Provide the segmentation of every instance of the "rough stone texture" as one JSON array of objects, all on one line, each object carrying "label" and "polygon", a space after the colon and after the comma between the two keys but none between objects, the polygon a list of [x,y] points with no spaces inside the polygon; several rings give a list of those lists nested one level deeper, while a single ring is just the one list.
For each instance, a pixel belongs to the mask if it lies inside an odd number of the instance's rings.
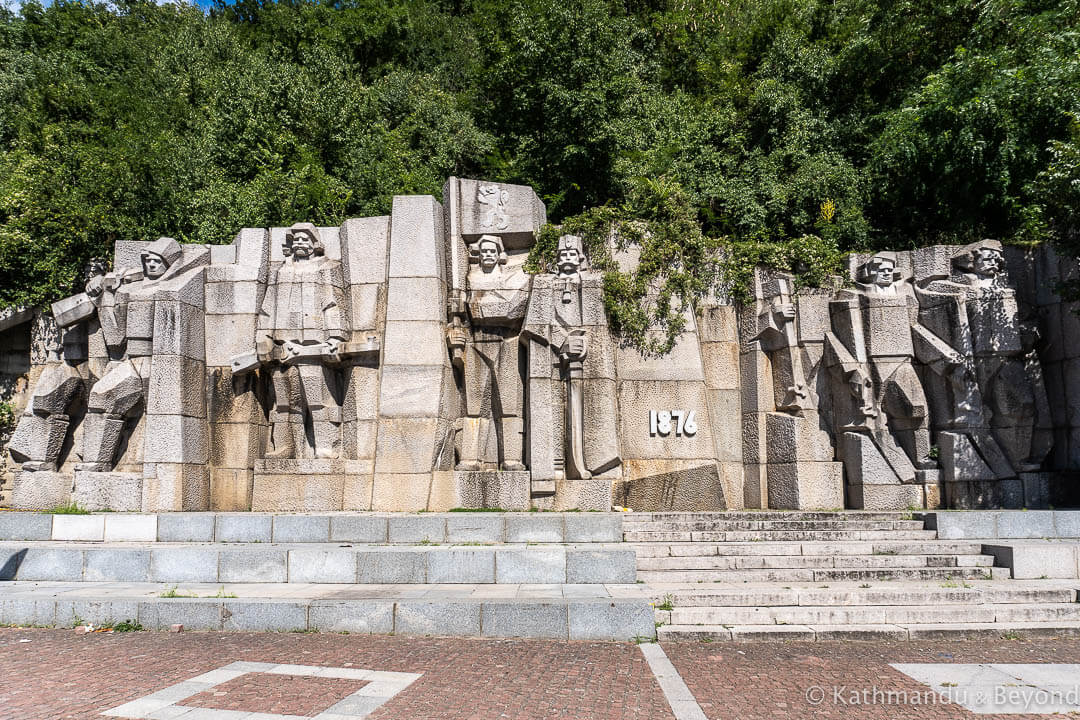
[{"label": "rough stone texture", "polygon": [[609,549],[601,550],[589,550],[577,548],[568,548],[566,552],[566,583],[634,583],[636,579],[636,555],[632,549],[622,550]]},{"label": "rough stone texture", "polygon": [[143,476],[134,473],[100,472],[76,471],[72,500],[81,507],[91,511],[109,510],[121,512],[142,510],[143,501]]},{"label": "rough stone texture", "polygon": [[42,471],[32,472],[23,471],[15,473],[11,497],[11,507],[28,510],[46,510],[69,504],[72,498],[72,490],[73,482],[70,476],[62,473]]},{"label": "rough stone texture", "polygon": [[219,556],[218,550],[193,547],[158,547],[151,550],[151,581],[172,583],[191,582],[218,582]]},{"label": "rough stone texture", "polygon": [[569,640],[614,640],[625,641],[644,638],[654,638],[656,633],[654,623],[652,607],[644,603],[608,601],[604,602],[572,602],[568,604],[569,630]]},{"label": "rough stone texture", "polygon": [[53,516],[48,514],[30,513],[0,513],[0,541],[16,540],[20,541],[49,540],[52,536],[52,524]]},{"label": "rough stone texture", "polygon": [[485,508],[507,510],[528,510],[530,506],[530,497],[531,477],[527,471],[509,471],[482,470],[478,471],[454,471],[452,475],[452,487],[449,491],[451,498],[447,503],[453,503],[452,507],[475,508]]},{"label": "rough stone texture", "polygon": [[1015,542],[1011,543],[983,544],[983,552],[995,556],[995,566],[1011,568],[1012,579],[1065,578],[1074,579],[1078,577],[1078,553],[1080,553],[1080,544],[1068,543],[1033,543]]},{"label": "rough stone texture", "polygon": [[207,513],[186,513],[184,514],[162,514],[157,516],[158,540],[162,542],[213,542],[215,529],[215,515]]},{"label": "rough stone texture", "polygon": [[503,541],[504,535],[504,515],[497,513],[459,513],[446,516],[446,541],[452,543],[474,542],[487,543],[499,543]]},{"label": "rough stone texture", "polygon": [[330,516],[284,515],[274,515],[272,531],[274,543],[292,543],[313,542],[324,543],[329,541],[330,529]]},{"label": "rough stone texture", "polygon": [[367,600],[362,602],[336,602],[325,601],[313,603],[308,607],[309,621],[309,628],[317,629],[322,632],[346,632],[352,634],[379,634],[392,633],[394,626],[394,602]]},{"label": "rough stone texture", "polygon": [[475,603],[427,602],[419,601],[404,601],[397,603],[394,632],[398,634],[409,635],[481,635],[481,606]]},{"label": "rough stone texture", "polygon": [[567,582],[566,550],[560,547],[550,548],[532,548],[501,549],[497,550],[495,557],[496,576],[495,581],[501,583],[559,584]]},{"label": "rough stone texture", "polygon": [[386,543],[388,539],[388,518],[384,516],[333,516],[330,520],[330,542],[381,543]]},{"label": "rough stone texture", "polygon": [[413,584],[426,582],[427,563],[426,552],[419,552],[412,550],[390,548],[378,550],[361,550],[356,552],[358,567],[357,582],[365,584]]},{"label": "rough stone texture", "polygon": [[485,603],[482,608],[482,634],[487,637],[531,637],[563,639],[569,634],[567,606],[563,603],[498,602],[500,603]]},{"label": "rough stone texture", "polygon": [[215,541],[220,542],[228,542],[251,543],[255,542],[268,543],[272,542],[272,516],[218,514],[216,520]]}]

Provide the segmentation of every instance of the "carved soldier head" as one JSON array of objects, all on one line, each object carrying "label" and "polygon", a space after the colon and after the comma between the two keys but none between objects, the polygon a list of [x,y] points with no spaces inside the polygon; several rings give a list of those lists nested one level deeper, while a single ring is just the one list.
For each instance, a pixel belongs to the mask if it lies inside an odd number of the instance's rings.
[{"label": "carved soldier head", "polygon": [[499,265],[507,264],[507,255],[501,238],[494,235],[483,235],[470,249],[471,260],[478,263],[484,273],[491,273]]},{"label": "carved soldier head", "polygon": [[140,254],[144,277],[151,279],[157,279],[163,276],[172,265],[179,260],[182,255],[182,249],[176,240],[166,237],[162,237],[147,246]]},{"label": "carved soldier head", "polygon": [[578,274],[585,259],[581,237],[570,235],[564,235],[559,238],[556,263],[559,277],[566,277]]},{"label": "carved soldier head", "polygon": [[1000,241],[988,239],[966,246],[964,251],[954,257],[954,264],[960,269],[984,279],[993,279],[1005,270],[1004,257]]},{"label": "carved soldier head", "polygon": [[891,253],[878,253],[858,269],[858,281],[863,284],[876,286],[879,292],[884,292],[890,289],[894,284],[900,280],[901,273],[896,270],[897,262],[895,256]]},{"label": "carved soldier head", "polygon": [[314,255],[320,255],[324,254],[325,249],[316,226],[310,223],[296,223],[287,230],[283,243],[282,252],[285,257],[292,257],[296,260],[304,260]]}]

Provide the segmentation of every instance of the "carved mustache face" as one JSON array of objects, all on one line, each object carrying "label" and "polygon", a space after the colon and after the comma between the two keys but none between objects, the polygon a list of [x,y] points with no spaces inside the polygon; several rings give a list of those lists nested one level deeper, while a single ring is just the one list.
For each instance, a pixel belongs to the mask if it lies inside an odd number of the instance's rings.
[{"label": "carved mustache face", "polygon": [[311,256],[314,251],[314,242],[306,233],[298,233],[293,236],[291,247],[293,255],[299,258],[306,258]]},{"label": "carved mustache face", "polygon": [[1000,273],[1003,265],[1003,257],[1001,253],[993,249],[983,249],[977,251],[973,259],[973,269],[979,274],[989,276],[995,276]]},{"label": "carved mustache face", "polygon": [[499,252],[497,246],[492,243],[481,243],[479,250],[479,263],[484,272],[491,272],[498,263],[499,257]]},{"label": "carved mustache face", "polygon": [[881,287],[889,287],[894,283],[895,273],[895,266],[887,262],[880,262],[875,268],[873,273],[874,283]]},{"label": "carved mustache face", "polygon": [[575,248],[566,248],[559,251],[557,261],[557,267],[562,274],[571,274],[577,271],[581,264],[581,255]]}]

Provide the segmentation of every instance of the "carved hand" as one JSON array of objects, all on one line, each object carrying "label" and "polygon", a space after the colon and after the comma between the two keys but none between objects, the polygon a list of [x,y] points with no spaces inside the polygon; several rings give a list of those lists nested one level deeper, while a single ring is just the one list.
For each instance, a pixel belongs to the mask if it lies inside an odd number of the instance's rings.
[{"label": "carved hand", "polygon": [[775,314],[788,320],[793,320],[796,316],[796,310],[794,304],[790,303],[783,303],[775,307]]}]

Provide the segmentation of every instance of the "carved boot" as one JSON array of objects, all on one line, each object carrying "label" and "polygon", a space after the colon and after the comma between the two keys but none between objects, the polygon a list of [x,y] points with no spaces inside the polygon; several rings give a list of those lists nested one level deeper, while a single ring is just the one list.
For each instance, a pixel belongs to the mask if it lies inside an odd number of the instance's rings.
[{"label": "carved boot", "polygon": [[521,471],[527,469],[521,461],[523,457],[523,448],[524,428],[523,419],[519,417],[504,417],[500,421],[502,439],[503,459],[501,469],[508,471]]},{"label": "carved boot", "polygon": [[85,417],[83,440],[84,444],[83,455],[83,462],[77,466],[76,470],[99,472],[106,472],[112,469],[116,453],[119,446],[125,421],[123,417],[118,415],[98,413],[90,413]]},{"label": "carved boot", "polygon": [[313,426],[314,442],[315,446],[314,451],[315,457],[324,459],[337,458],[340,453],[340,443],[341,439],[340,424],[323,420],[313,420]]}]

